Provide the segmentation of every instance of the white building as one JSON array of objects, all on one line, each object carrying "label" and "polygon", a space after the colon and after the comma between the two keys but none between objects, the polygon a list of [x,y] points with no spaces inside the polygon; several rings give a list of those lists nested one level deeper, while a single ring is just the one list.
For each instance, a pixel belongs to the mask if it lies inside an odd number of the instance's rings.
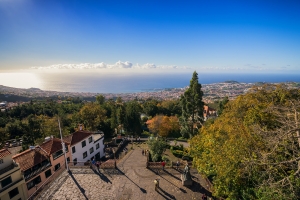
[{"label": "white building", "polygon": [[104,152],[104,134],[102,133],[97,133],[81,130],[75,132],[64,138],[64,141],[70,143],[71,159],[71,160],[74,164],[75,165],[82,165],[86,162],[93,159],[98,160],[105,155]]}]

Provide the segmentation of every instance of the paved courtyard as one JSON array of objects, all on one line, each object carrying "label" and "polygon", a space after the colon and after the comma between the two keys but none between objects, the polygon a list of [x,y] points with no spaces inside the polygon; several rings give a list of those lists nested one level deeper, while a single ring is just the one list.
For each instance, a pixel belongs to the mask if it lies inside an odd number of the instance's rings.
[{"label": "paved courtyard", "polygon": [[[196,171],[192,169],[191,172],[194,182],[191,187],[182,186],[180,177],[181,172],[171,168],[167,168],[165,171],[161,170],[150,170],[145,167],[146,157],[142,155],[142,151],[138,146],[134,150],[130,151],[118,164],[118,169],[112,169],[100,170],[100,173],[89,168],[71,168],[70,172],[65,171],[50,185],[49,189],[43,192],[39,199],[44,200],[48,199],[67,200],[84,200],[88,199],[93,200],[111,200],[115,199],[120,200],[140,200],[154,199],[158,200],[163,199],[185,199],[183,200],[201,199],[203,193],[210,194],[206,189],[206,182],[198,175]],[[154,179],[159,179],[161,189],[156,192],[154,186]]]}]

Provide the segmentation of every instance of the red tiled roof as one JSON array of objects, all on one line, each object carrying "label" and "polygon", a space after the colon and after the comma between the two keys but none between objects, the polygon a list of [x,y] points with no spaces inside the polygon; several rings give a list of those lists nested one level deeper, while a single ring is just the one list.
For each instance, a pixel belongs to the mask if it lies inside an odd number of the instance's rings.
[{"label": "red tiled roof", "polygon": [[20,167],[21,170],[24,171],[38,164],[47,159],[48,159],[48,157],[45,151],[41,148],[37,146],[35,149],[29,149],[16,155],[12,157],[15,161],[17,163],[19,163]]},{"label": "red tiled roof", "polygon": [[94,134],[94,133],[87,131],[77,131],[63,138],[64,141],[68,143],[72,146],[83,140],[88,137]]},{"label": "red tiled roof", "polygon": [[0,152],[0,158],[3,158],[11,154],[11,152],[6,149],[1,149]]},{"label": "red tiled roof", "polygon": [[[41,148],[45,150],[48,156],[49,156],[54,153],[62,149],[62,147],[61,140],[57,138],[51,138],[51,139],[47,141],[40,145]],[[69,145],[69,143],[67,142],[64,143],[67,145]]]}]

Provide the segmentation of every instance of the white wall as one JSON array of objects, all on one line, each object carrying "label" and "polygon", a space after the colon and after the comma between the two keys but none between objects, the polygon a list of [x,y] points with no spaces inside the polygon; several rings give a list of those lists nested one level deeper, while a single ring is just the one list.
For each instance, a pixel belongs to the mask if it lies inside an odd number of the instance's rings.
[{"label": "white wall", "polygon": [[[99,152],[100,152],[100,157],[103,157],[104,155],[104,146],[103,144],[104,136],[95,143],[94,141],[94,137],[93,136],[89,136],[92,137],[92,141],[93,142],[89,143],[89,137],[72,146],[71,145],[70,151],[72,155],[72,158],[71,163],[76,157],[78,163],[83,162],[85,162],[89,160]],[[86,146],[84,147],[82,147],[82,141],[86,140]],[[75,146],[76,151],[74,154],[72,151],[72,147]],[[86,152],[87,152],[87,157],[85,158],[83,158],[83,153]],[[94,152],[92,153],[90,153],[90,148],[94,147]],[[96,146],[99,142],[99,149],[96,149]]]},{"label": "white wall", "polygon": [[[104,137],[103,137],[96,142],[94,144],[96,152],[95,154],[98,154],[96,153],[100,152],[100,157],[101,159],[104,155],[105,157],[104,148]],[[99,149],[96,150],[96,145],[99,144]]]}]

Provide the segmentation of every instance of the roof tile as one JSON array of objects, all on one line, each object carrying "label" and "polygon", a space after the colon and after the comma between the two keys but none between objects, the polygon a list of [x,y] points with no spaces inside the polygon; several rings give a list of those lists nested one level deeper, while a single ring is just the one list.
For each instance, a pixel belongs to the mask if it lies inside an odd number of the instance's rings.
[{"label": "roof tile", "polygon": [[[39,146],[41,147],[45,150],[48,156],[49,156],[54,153],[60,150],[62,150],[62,147],[61,140],[57,138],[51,138],[50,140],[46,141],[42,144]],[[69,142],[65,141],[65,144],[68,145],[69,145]]]},{"label": "roof tile", "polygon": [[3,158],[11,154],[11,152],[9,150],[5,149],[1,149],[0,152],[0,158]]},{"label": "roof tile", "polygon": [[62,139],[66,142],[70,143],[71,145],[72,146],[94,134],[93,132],[85,131],[77,131],[73,133],[63,138],[65,139]]},{"label": "roof tile", "polygon": [[24,171],[38,164],[47,159],[48,159],[48,157],[47,153],[43,149],[38,146],[36,146],[35,149],[30,149],[26,150],[23,152],[12,157],[15,161],[17,163],[19,163],[21,170]]}]

